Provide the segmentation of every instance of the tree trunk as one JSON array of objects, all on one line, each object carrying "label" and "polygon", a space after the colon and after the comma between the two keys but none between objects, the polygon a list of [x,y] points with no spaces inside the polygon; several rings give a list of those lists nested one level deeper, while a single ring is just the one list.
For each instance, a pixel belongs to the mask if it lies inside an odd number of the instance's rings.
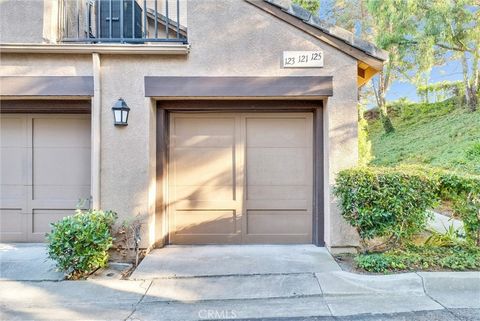
[{"label": "tree trunk", "polygon": [[387,108],[385,102],[380,107],[380,115],[382,123],[385,133],[393,133],[395,130],[392,123],[390,118],[388,114],[387,113]]},{"label": "tree trunk", "polygon": [[479,103],[480,90],[479,85],[480,72],[479,71],[479,64],[480,48],[477,48],[476,52],[474,52],[473,57],[472,68],[473,72],[471,82],[470,80],[471,86],[471,102],[470,109],[472,112],[477,110]]},{"label": "tree trunk", "polygon": [[386,101],[385,97],[386,93],[386,88],[388,85],[388,80],[387,82],[388,77],[385,77],[384,72],[383,71],[380,75],[378,100],[380,115],[382,123],[385,133],[393,133],[395,130],[393,126],[392,122],[388,114],[388,110]]},{"label": "tree trunk", "polygon": [[[469,73],[469,71],[467,57],[467,52],[464,52],[462,56],[462,62],[463,78],[465,94],[465,101],[466,105],[471,111],[475,111],[476,109],[477,102],[476,101],[476,89],[475,91],[472,85],[474,84],[470,81],[468,73]],[[474,73],[475,75],[475,71],[474,69]]]}]

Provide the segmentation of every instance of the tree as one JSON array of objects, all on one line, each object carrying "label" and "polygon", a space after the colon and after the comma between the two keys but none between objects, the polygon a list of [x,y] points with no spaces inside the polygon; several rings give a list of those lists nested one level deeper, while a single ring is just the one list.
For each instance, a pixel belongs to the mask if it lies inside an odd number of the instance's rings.
[{"label": "tree", "polygon": [[402,42],[406,35],[416,35],[415,16],[411,13],[415,12],[415,1],[379,0],[367,0],[368,10],[373,17],[373,23],[375,27],[375,42],[377,46],[389,52],[389,59],[379,77],[376,85],[372,82],[375,89],[375,97],[378,105],[383,126],[386,133],[395,131],[388,115],[387,105],[385,96],[393,80],[399,78],[406,77],[408,71],[414,68],[414,59],[412,59],[412,52],[408,45]]},{"label": "tree", "polygon": [[388,113],[388,106],[386,100],[386,94],[392,82],[403,74],[406,66],[400,56],[401,52],[394,46],[392,42],[382,42],[385,28],[392,30],[392,22],[388,12],[385,13],[384,9],[391,9],[393,5],[384,5],[382,1],[354,0],[338,0],[332,2],[330,7],[327,7],[324,11],[325,15],[330,22],[335,24],[350,31],[360,38],[374,42],[377,46],[390,52],[390,57],[384,68],[380,73],[371,83],[371,90],[367,90],[367,86],[363,86],[359,92],[359,100],[362,100],[362,96],[374,93],[375,102],[379,110],[381,120],[386,133],[390,133],[394,131],[393,125]]},{"label": "tree", "polygon": [[294,3],[300,6],[309,11],[313,14],[317,14],[318,11],[320,7],[320,0],[293,0],[293,4]]},{"label": "tree", "polygon": [[413,45],[425,43],[425,39],[431,39],[432,45],[438,52],[451,52],[453,56],[461,61],[463,72],[464,94],[466,105],[473,111],[477,109],[478,103],[479,88],[478,84],[479,80],[478,62],[480,54],[479,48],[480,38],[480,9],[478,0],[457,0],[453,1],[439,0],[434,1],[428,0],[419,0],[416,8],[417,24],[419,27],[419,32],[417,38],[411,37],[405,39],[406,42],[411,42]]},{"label": "tree", "polygon": [[[420,71],[430,70],[433,65],[438,63],[438,59],[449,53],[461,61],[463,72],[464,94],[466,105],[474,112],[478,107],[480,91],[479,82],[480,36],[480,8],[478,0],[408,0],[402,1],[388,0],[388,2],[395,2],[398,9],[394,14],[401,18],[403,8],[408,7],[410,13],[414,18],[411,22],[413,27],[403,33],[403,37],[391,40],[399,46],[404,46],[415,53],[414,61]],[[401,21],[396,20],[395,27],[401,26]]]}]

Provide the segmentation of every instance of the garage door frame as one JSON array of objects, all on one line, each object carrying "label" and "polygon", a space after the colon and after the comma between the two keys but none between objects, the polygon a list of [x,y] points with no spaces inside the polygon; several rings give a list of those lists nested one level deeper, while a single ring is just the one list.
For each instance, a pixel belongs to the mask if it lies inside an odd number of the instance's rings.
[{"label": "garage door frame", "polygon": [[195,101],[191,100],[157,101],[157,122],[156,171],[157,175],[156,188],[156,235],[165,235],[158,243],[162,244],[169,244],[168,218],[166,205],[168,188],[168,179],[169,125],[170,113],[193,112],[197,113],[202,112],[260,112],[264,113],[273,112],[313,112],[313,171],[312,238],[313,244],[324,247],[324,188],[323,123],[323,100],[318,100],[203,100]]}]

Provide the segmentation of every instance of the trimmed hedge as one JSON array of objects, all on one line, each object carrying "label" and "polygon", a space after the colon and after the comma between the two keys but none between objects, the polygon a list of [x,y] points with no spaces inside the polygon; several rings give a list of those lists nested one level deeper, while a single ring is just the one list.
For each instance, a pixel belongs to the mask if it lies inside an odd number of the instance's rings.
[{"label": "trimmed hedge", "polygon": [[377,237],[386,238],[389,245],[401,243],[408,240],[415,234],[424,230],[429,215],[427,209],[433,208],[442,200],[452,201],[455,216],[463,221],[467,239],[473,243],[480,245],[480,177],[460,174],[439,169],[416,167],[383,168],[377,167],[362,167],[345,170],[339,173],[334,190],[335,195],[340,198],[340,206],[343,216],[349,224],[356,228],[363,242]]}]

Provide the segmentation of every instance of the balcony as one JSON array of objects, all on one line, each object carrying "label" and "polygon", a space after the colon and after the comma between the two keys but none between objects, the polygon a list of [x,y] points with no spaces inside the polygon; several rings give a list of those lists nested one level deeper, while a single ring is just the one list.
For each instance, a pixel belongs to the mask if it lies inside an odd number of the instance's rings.
[{"label": "balcony", "polygon": [[64,43],[109,44],[137,44],[160,43],[178,43],[187,44],[186,9],[186,1],[182,0],[62,0],[59,9],[60,42]]}]

